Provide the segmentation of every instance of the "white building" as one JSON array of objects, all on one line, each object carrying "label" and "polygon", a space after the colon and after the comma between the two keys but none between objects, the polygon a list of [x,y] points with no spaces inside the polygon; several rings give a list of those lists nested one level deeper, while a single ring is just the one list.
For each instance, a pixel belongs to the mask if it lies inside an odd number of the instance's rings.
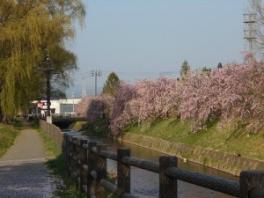
[{"label": "white building", "polygon": [[[77,104],[82,100],[78,98],[73,98],[75,99],[65,99],[51,100],[51,104],[50,107],[52,115],[65,116],[75,116],[75,108]],[[38,109],[40,110],[40,114],[43,116],[45,116],[45,112],[47,111],[47,102],[46,100],[43,100],[39,101],[35,101],[32,103],[37,104]]]}]

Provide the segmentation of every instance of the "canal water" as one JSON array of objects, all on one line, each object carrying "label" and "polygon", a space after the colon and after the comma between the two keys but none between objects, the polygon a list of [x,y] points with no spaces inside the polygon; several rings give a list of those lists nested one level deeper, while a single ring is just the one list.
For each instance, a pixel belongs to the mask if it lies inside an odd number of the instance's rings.
[{"label": "canal water", "polygon": [[[158,197],[159,191],[159,179],[158,174],[148,171],[134,167],[131,167],[131,188],[132,194],[138,197],[143,198],[147,198]],[[222,193],[217,192],[201,187],[195,185],[180,181],[178,181],[178,197],[181,198],[232,198],[232,196],[226,195]],[[135,157],[149,160],[154,161],[158,161],[160,155],[165,155],[165,154],[130,144],[118,144],[103,140],[99,140],[105,143],[111,143],[111,146],[106,148],[113,151],[114,151],[119,147],[125,147],[131,149],[131,155]],[[236,177],[218,170],[206,167],[195,163],[179,161],[179,167],[183,169],[190,170],[195,172],[204,173],[209,175],[218,176],[225,178],[237,180],[238,178]],[[112,160],[107,160],[107,171],[112,175],[116,175],[116,162]]]}]

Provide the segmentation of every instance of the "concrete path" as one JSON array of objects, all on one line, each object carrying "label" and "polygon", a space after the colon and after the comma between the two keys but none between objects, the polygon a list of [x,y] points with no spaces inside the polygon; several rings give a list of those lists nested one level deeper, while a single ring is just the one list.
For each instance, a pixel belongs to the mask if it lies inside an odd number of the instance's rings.
[{"label": "concrete path", "polygon": [[53,193],[55,189],[55,185],[52,178],[44,164],[45,160],[45,155],[42,141],[36,131],[31,129],[27,129],[22,131],[16,139],[14,144],[0,160],[0,198],[47,198],[54,197]]}]

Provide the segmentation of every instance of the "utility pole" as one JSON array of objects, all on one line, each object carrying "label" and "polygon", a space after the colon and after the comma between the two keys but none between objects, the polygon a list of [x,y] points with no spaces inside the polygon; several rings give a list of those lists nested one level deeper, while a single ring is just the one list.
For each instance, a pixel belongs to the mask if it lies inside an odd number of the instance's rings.
[{"label": "utility pole", "polygon": [[244,14],[244,38],[246,42],[246,51],[250,52],[252,55],[256,55],[256,50],[257,32],[257,14],[253,11],[254,12],[249,12]]},{"label": "utility pole", "polygon": [[72,98],[73,102],[73,115],[75,112],[75,102],[74,104],[75,95],[73,91],[72,96],[73,100]]},{"label": "utility pole", "polygon": [[85,81],[85,79],[86,81],[85,76],[83,76],[81,77],[82,81],[82,98],[86,97],[87,95],[87,91],[85,83],[87,83]]},{"label": "utility pole", "polygon": [[101,71],[96,69],[97,70],[92,70],[91,73],[91,77],[94,77],[95,81],[95,96],[97,96],[97,83],[98,77],[101,77],[102,76],[102,72]]}]

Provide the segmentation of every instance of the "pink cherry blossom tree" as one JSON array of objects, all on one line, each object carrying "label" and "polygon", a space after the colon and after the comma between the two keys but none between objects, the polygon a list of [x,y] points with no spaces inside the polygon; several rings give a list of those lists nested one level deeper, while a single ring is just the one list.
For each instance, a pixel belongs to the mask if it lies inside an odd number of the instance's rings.
[{"label": "pink cherry blossom tree", "polygon": [[181,80],[163,78],[155,80],[147,80],[139,81],[134,84],[121,83],[114,98],[109,96],[89,97],[83,99],[77,107],[77,113],[82,116],[86,116],[90,121],[101,117],[107,114],[110,120],[110,126],[114,135],[118,134],[128,125],[132,123],[152,122],[158,119],[176,118],[183,120],[189,120],[192,125],[193,132],[198,132],[202,129],[207,128],[209,123],[213,121],[217,121],[224,125],[225,124],[235,122],[242,123],[249,132],[257,132],[264,127],[264,61],[257,62],[250,55],[250,59],[243,64],[229,64],[221,68],[214,69],[209,72],[195,71],[191,71]]}]

